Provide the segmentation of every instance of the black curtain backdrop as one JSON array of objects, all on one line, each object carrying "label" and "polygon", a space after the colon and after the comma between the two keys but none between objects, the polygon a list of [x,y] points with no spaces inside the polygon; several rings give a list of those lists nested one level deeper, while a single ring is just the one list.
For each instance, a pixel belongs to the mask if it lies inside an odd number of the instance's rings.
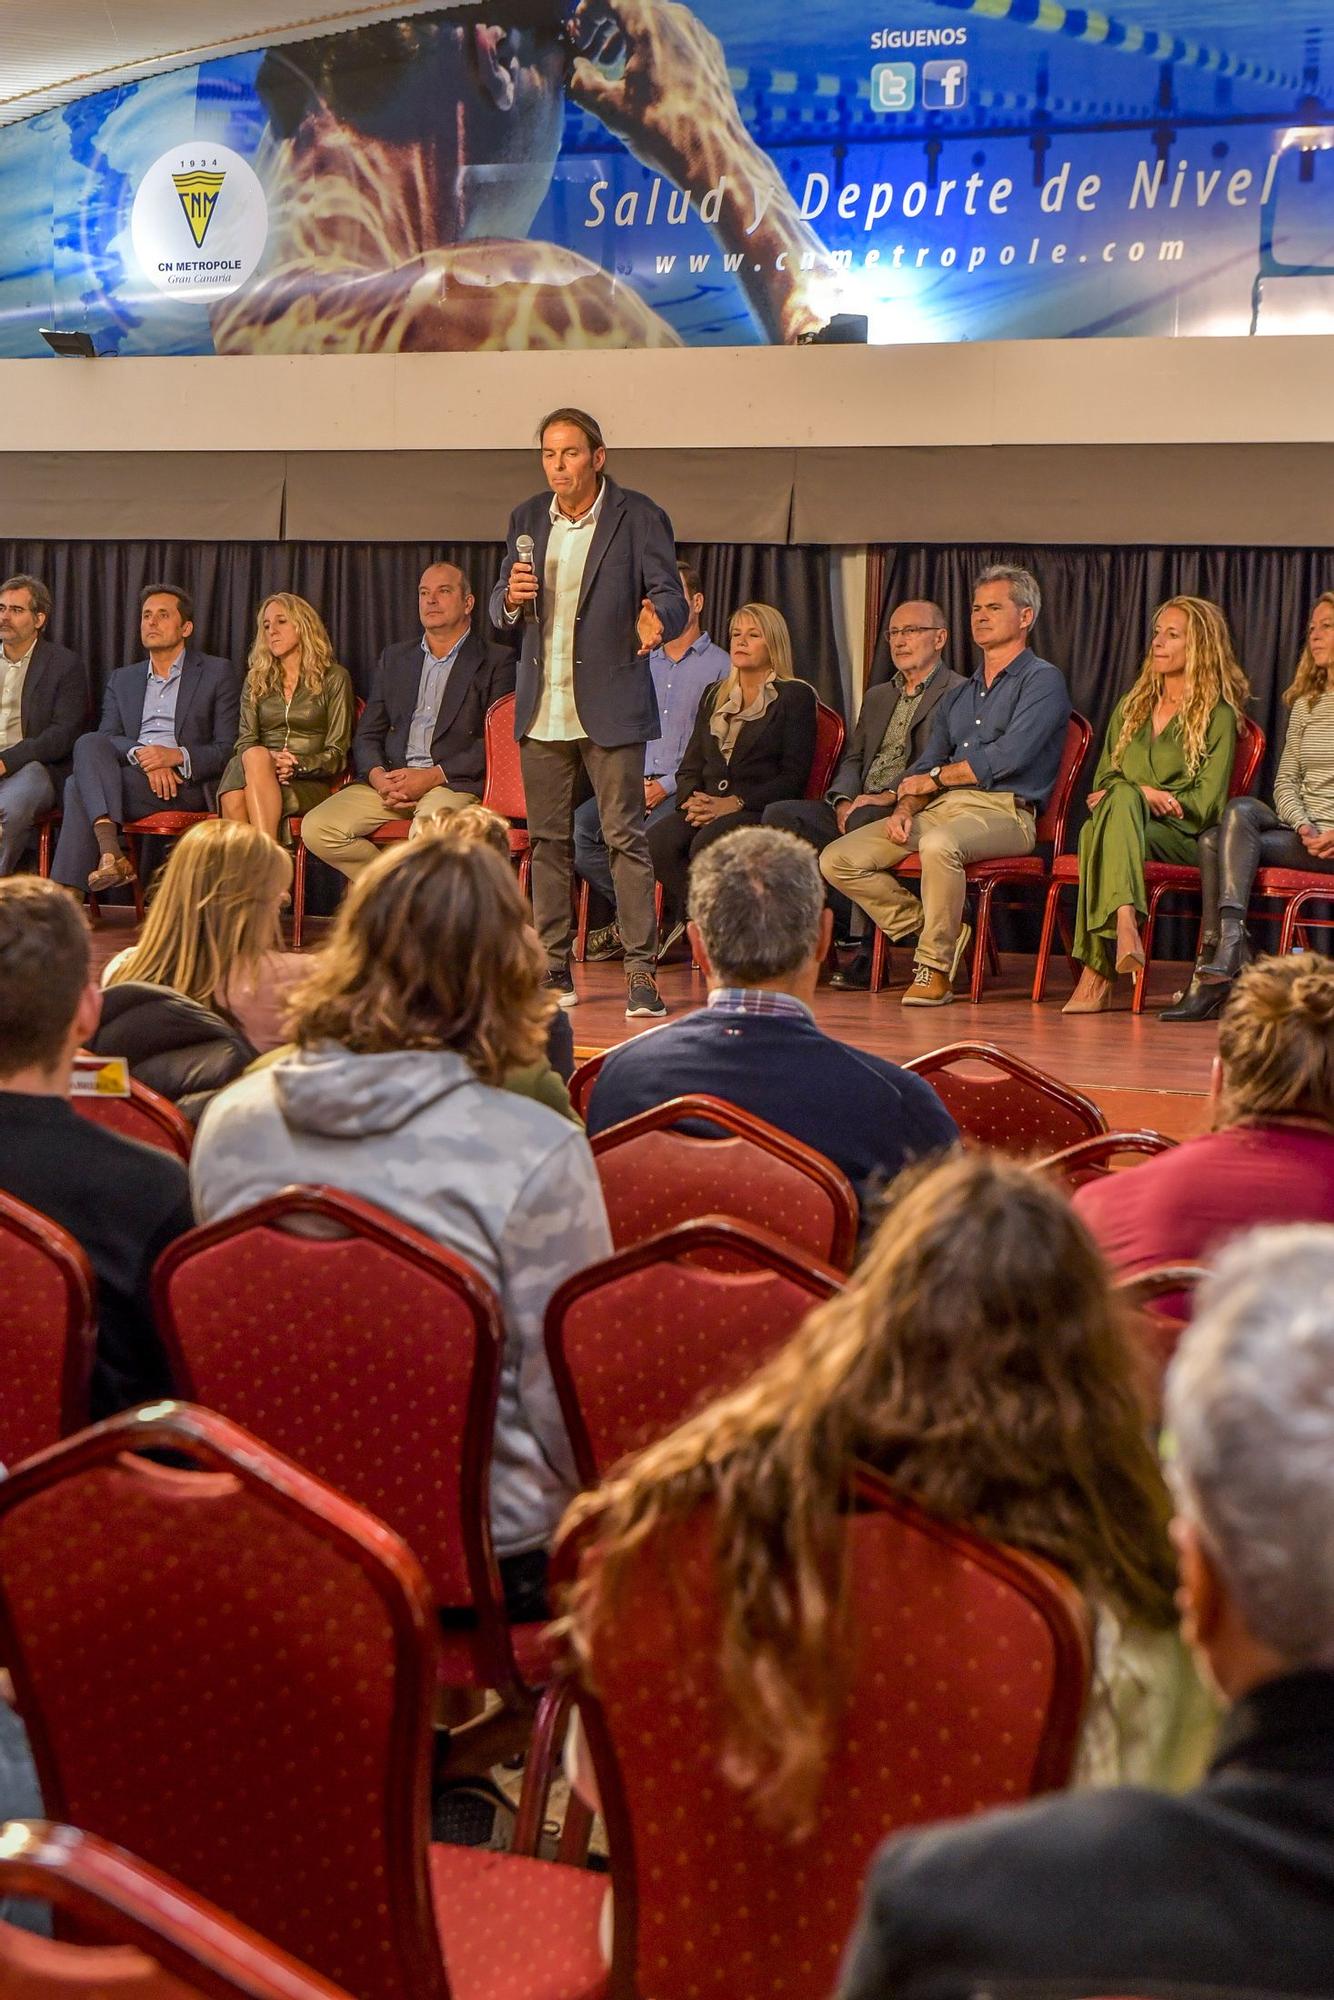
[{"label": "black curtain backdrop", "polygon": [[[49,636],[77,651],[89,665],[96,699],[111,669],[143,656],[138,633],[138,594],[148,582],[177,581],[195,596],[197,646],[243,665],[251,645],[259,603],[272,592],[289,589],[319,609],[360,694],[366,695],[374,663],[385,644],[415,632],[417,581],[427,563],[444,560],[457,564],[469,575],[477,598],[476,629],[486,632],[485,606],[499,573],[503,549],[500,543],[454,544],[106,542],[0,542],[0,577],[24,571],[43,577],[56,600]],[[681,544],[680,555],[700,571],[705,586],[707,627],[725,647],[729,613],[744,601],[767,601],[783,611],[791,627],[797,672],[814,683],[821,698],[842,713],[844,704],[834,629],[829,550],[811,547]]]},{"label": "black curtain backdrop", "polygon": [[[1044,605],[1034,633],[1035,649],[1066,671],[1075,707],[1094,724],[1094,748],[1078,788],[1067,840],[1073,843],[1087,814],[1083,802],[1112,709],[1134,680],[1145,653],[1155,608],[1172,595],[1189,594],[1212,599],[1223,608],[1254,693],[1250,711],[1266,732],[1266,758],[1257,788],[1268,797],[1281,748],[1288,714],[1281,700],[1303,646],[1309,610],[1321,591],[1334,585],[1334,550],[1327,548],[1142,548],[896,545],[883,550],[885,569],[878,642],[867,680],[884,681],[892,671],[883,635],[891,606],[914,597],[939,602],[952,630],[948,659],[958,672],[972,672],[980,657],[971,642],[969,619],[973,579],[984,566],[1001,562],[1027,567],[1041,583]],[[1155,954],[1185,957],[1194,950],[1195,929],[1175,922],[1165,927]],[[1014,940],[1036,943],[1027,922]]]}]

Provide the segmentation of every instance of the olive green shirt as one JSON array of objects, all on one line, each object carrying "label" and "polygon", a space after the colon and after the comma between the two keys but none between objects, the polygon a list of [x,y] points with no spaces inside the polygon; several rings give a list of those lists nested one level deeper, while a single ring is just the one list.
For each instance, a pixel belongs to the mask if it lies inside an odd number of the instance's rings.
[{"label": "olive green shirt", "polygon": [[1228,796],[1237,739],[1237,716],[1228,704],[1219,700],[1208,723],[1204,758],[1193,778],[1188,773],[1178,717],[1174,719],[1154,738],[1150,719],[1127,742],[1118,773],[1111,760],[1119,736],[1126,697],[1118,704],[1110,720],[1092,787],[1094,791],[1104,790],[1119,778],[1136,786],[1150,785],[1171,793],[1182,806],[1182,817],[1173,823],[1181,831],[1193,837],[1219,821]]}]

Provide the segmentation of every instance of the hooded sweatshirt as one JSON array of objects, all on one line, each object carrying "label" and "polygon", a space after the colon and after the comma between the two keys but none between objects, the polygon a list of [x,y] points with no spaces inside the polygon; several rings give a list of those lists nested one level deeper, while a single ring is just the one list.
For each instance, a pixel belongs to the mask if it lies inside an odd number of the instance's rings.
[{"label": "hooded sweatshirt", "polygon": [[481,1083],[461,1056],[447,1051],[403,1051],[365,1056],[327,1042],[245,1076],[215,1099],[201,1123],[190,1165],[194,1206],[201,1223],[224,1218],[293,1183],[334,1185],[386,1209],[466,1260],[499,1295],[505,1334],[491,1485],[492,1531],[498,1555],[515,1555],[545,1546],[578,1482],[542,1338],[549,1296],[566,1277],[611,1253],[611,1240],[597,1171],[583,1131],[537,1101]]}]

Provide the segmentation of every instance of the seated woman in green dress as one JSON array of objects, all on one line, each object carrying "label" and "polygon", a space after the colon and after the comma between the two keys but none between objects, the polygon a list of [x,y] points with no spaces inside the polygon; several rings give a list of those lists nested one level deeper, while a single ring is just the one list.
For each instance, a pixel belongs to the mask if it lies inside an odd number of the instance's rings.
[{"label": "seated woman in green dress", "polygon": [[219,782],[219,808],[224,819],[249,822],[275,838],[285,837],[288,817],[305,813],[327,796],[346,763],[354,719],[354,694],[348,671],[334,661],[331,639],[318,612],[302,597],[284,592],[273,595],[261,605],[240,706],[240,725],[235,751]]},{"label": "seated woman in green dress", "polygon": [[1155,613],[1151,646],[1134,685],[1112,714],[1088,803],[1093,813],[1080,834],[1078,906],[1073,950],[1083,969],[1065,1013],[1096,1013],[1110,1008],[1115,973],[1138,972],[1145,960],[1139,924],[1148,907],[1143,871],[1146,858],[1197,866],[1197,836],[1218,821],[1227,797],[1239,725],[1250,693],[1222,611],[1211,601],[1182,595],[1166,601]]}]

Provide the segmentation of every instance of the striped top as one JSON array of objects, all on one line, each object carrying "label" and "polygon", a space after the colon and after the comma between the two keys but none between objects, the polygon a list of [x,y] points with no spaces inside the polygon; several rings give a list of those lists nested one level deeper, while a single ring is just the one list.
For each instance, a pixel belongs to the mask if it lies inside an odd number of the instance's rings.
[{"label": "striped top", "polygon": [[1292,708],[1274,787],[1275,810],[1281,819],[1295,829],[1313,823],[1321,832],[1334,828],[1334,689],[1328,689],[1312,705],[1304,695]]}]

